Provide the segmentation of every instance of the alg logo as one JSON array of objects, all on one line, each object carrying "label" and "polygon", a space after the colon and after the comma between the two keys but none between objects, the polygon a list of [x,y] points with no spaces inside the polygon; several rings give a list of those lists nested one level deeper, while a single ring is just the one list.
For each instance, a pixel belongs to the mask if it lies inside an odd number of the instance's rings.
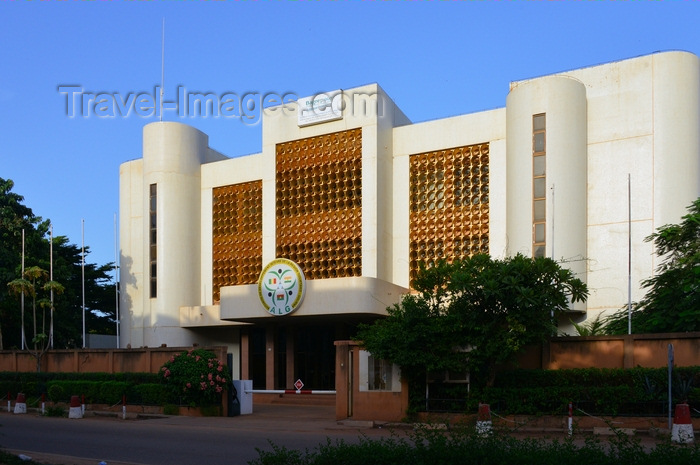
[{"label": "alg logo", "polygon": [[294,262],[290,260],[282,258],[277,258],[269,263],[263,270],[258,281],[258,291],[260,300],[267,311],[271,314],[277,316],[281,316],[289,314],[299,307],[305,294],[306,285],[304,275],[300,267]]}]

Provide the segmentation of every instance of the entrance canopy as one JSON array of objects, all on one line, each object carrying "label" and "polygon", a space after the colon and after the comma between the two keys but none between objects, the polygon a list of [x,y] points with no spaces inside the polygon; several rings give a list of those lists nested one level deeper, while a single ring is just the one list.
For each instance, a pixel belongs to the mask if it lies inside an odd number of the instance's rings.
[{"label": "entrance canopy", "polygon": [[274,316],[267,312],[259,297],[257,285],[244,285],[225,287],[221,288],[220,320],[252,323],[269,322],[275,319],[287,319],[307,317],[346,317],[377,316],[386,315],[386,308],[399,302],[403,294],[407,293],[408,289],[375,278],[363,277],[342,278],[307,281],[306,295],[299,308],[292,313],[282,316]]}]

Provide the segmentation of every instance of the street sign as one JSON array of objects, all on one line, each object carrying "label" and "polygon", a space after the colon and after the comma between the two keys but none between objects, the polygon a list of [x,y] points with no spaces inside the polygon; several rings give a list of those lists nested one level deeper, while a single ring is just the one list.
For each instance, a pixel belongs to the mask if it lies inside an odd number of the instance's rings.
[{"label": "street sign", "polygon": [[297,393],[298,395],[304,386],[304,383],[300,380],[302,379],[298,379],[294,384],[295,389],[296,387]]}]

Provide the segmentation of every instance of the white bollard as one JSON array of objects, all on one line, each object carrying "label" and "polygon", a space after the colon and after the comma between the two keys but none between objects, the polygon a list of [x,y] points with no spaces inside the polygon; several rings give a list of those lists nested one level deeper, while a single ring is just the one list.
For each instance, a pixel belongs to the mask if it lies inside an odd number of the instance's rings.
[{"label": "white bollard", "polygon": [[72,396],[71,399],[69,411],[69,419],[83,419],[83,412],[81,407],[80,400],[78,396]]},{"label": "white bollard", "polygon": [[492,431],[492,423],[489,404],[479,404],[478,418],[476,425],[476,432],[481,436],[487,436],[491,435]]},{"label": "white bollard", "polygon": [[684,403],[676,405],[671,438],[673,443],[684,444],[692,444],[694,441],[694,433],[690,413],[689,405]]}]

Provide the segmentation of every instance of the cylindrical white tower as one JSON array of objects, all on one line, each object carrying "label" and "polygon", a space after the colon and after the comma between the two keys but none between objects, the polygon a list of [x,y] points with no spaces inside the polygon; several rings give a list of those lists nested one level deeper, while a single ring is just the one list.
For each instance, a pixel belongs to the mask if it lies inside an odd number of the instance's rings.
[{"label": "cylindrical white tower", "polygon": [[670,52],[653,55],[653,79],[654,174],[654,230],[664,225],[679,222],[681,217],[687,213],[687,208],[700,194],[700,92],[700,58],[689,52]]},{"label": "cylindrical white tower", "polygon": [[144,327],[143,344],[147,346],[157,346],[166,341],[170,345],[188,345],[193,342],[190,333],[179,326],[179,310],[181,306],[199,305],[200,290],[201,206],[200,166],[205,160],[208,149],[208,137],[203,133],[187,125],[171,122],[156,122],[143,127],[143,235],[146,245],[143,249],[144,275],[144,284],[146,288],[142,294],[144,313],[143,323]]},{"label": "cylindrical white tower", "polygon": [[[586,88],[580,81],[566,76],[550,76],[517,83],[507,97],[506,112],[507,206],[506,211],[508,254],[522,253],[527,256],[535,256],[534,243],[542,244],[544,255],[558,261],[575,273],[579,279],[586,280],[587,230],[587,111]],[[581,303],[576,303],[576,310],[584,310]]]}]

